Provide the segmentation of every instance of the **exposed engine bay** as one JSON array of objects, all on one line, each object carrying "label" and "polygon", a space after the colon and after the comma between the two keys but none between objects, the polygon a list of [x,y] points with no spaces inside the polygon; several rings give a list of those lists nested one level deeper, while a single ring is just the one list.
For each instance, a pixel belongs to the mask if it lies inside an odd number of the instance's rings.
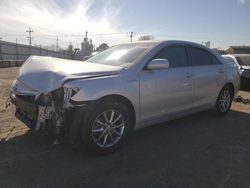
[{"label": "exposed engine bay", "polygon": [[77,93],[77,90],[70,89],[62,87],[45,95],[46,94],[40,94],[39,96],[23,95],[16,94],[13,92],[11,93],[10,100],[16,107],[16,117],[26,124],[30,128],[37,133],[41,128],[45,129],[55,135],[55,137],[59,136],[63,128],[67,130],[67,122],[72,121],[75,114],[71,112],[70,116],[68,115],[72,110],[76,110],[76,108],[82,105],[72,105],[70,102],[70,98]]}]

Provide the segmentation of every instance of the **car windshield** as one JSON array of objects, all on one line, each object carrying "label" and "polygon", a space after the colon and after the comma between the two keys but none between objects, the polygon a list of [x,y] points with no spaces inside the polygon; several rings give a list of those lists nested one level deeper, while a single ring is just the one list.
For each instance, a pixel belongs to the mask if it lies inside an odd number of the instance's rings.
[{"label": "car windshield", "polygon": [[95,63],[100,64],[116,66],[124,67],[128,67],[135,63],[136,60],[145,53],[145,51],[151,46],[143,45],[134,45],[131,44],[127,45],[123,45],[115,46],[109,49],[108,49],[101,53],[87,60],[87,62]]},{"label": "car windshield", "polygon": [[239,56],[235,58],[237,59],[237,60],[240,65],[245,66],[243,65],[247,66],[250,66],[250,56]]}]

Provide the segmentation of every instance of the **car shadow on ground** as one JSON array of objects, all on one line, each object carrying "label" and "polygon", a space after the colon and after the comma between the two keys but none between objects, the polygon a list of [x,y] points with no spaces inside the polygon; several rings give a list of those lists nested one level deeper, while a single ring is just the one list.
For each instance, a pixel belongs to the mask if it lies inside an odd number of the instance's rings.
[{"label": "car shadow on ground", "polygon": [[207,113],[200,113],[192,116],[146,128],[132,133],[123,148],[110,155],[99,157],[92,155],[83,147],[76,151],[71,149],[66,143],[59,146],[51,146],[47,141],[45,137],[40,136],[35,138],[29,131],[25,134],[0,143],[0,187],[116,187],[126,187],[130,186],[137,187],[237,187],[248,187],[250,184],[250,114],[235,111],[231,111],[227,116],[222,118],[214,117]]}]

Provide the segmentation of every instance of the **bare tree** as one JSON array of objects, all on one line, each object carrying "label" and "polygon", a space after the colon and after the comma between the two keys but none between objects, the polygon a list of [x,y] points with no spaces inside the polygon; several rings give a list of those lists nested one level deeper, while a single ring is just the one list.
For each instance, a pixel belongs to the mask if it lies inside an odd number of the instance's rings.
[{"label": "bare tree", "polygon": [[71,42],[70,43],[67,49],[66,50],[69,54],[73,54],[74,50],[74,48]]},{"label": "bare tree", "polygon": [[74,48],[71,42],[70,43],[67,49],[66,48],[66,52],[71,56],[71,59],[74,59],[74,54],[75,56],[74,52]]},{"label": "bare tree", "polygon": [[138,40],[140,41],[149,40],[154,40],[154,36],[150,35],[142,35],[144,36],[140,36]]}]

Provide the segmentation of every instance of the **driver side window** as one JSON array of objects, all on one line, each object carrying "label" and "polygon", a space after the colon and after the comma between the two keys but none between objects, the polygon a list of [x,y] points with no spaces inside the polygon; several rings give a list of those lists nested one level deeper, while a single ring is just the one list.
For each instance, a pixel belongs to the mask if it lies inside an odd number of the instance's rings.
[{"label": "driver side window", "polygon": [[169,61],[170,65],[171,68],[178,67],[183,67],[188,66],[188,64],[186,48],[182,46],[177,46],[173,47],[166,47],[161,50],[153,59],[167,59]]}]

